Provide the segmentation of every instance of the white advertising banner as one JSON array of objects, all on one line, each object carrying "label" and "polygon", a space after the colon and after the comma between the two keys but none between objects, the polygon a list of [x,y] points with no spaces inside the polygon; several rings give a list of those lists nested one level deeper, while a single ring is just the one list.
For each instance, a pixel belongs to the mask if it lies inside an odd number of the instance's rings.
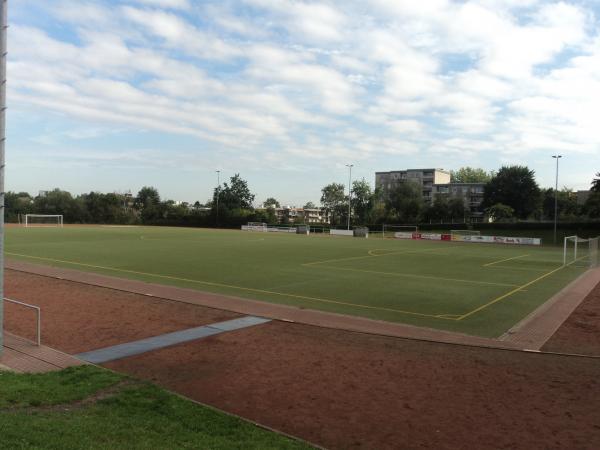
[{"label": "white advertising banner", "polygon": [[354,234],[353,230],[344,230],[330,229],[330,235],[350,236],[353,236]]},{"label": "white advertising banner", "polygon": [[454,241],[473,242],[488,243],[495,243],[517,245],[541,245],[541,238],[519,237],[491,236],[467,235],[453,235],[451,239]]}]

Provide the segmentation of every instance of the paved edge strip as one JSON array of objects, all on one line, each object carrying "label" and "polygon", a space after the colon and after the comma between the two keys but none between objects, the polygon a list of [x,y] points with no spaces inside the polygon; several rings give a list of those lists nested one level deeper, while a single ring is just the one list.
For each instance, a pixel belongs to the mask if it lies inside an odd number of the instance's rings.
[{"label": "paved edge strip", "polygon": [[59,370],[69,367],[83,365],[87,363],[70,355],[43,345],[39,347],[29,341],[25,340],[5,331],[4,334],[4,347],[2,356],[0,359],[0,365],[18,373],[38,373]]},{"label": "paved edge strip", "polygon": [[241,329],[270,322],[272,320],[259,317],[249,316],[241,318],[178,331],[117,345],[77,354],[75,357],[94,364],[100,364],[119,359],[132,356],[199,339],[230,331]]},{"label": "paved edge strip", "polygon": [[600,282],[600,267],[585,272],[548,300],[501,336],[499,340],[516,344],[523,349],[540,350],[581,303]]}]

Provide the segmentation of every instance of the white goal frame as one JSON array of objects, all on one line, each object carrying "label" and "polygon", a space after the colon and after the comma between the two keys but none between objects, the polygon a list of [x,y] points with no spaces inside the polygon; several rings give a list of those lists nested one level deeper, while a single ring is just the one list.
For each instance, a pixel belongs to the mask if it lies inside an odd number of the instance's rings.
[{"label": "white goal frame", "polygon": [[268,227],[266,223],[260,222],[248,222],[247,226],[246,224],[241,226],[241,230],[246,231],[251,231],[266,232],[268,231]]},{"label": "white goal frame", "polygon": [[[25,214],[24,216],[25,220],[23,224],[25,227],[40,226],[52,226],[63,227],[64,222],[63,221],[63,214],[58,215],[40,214]],[[32,223],[29,218],[56,218],[57,220],[56,224],[52,223],[46,223],[40,224]]]},{"label": "white goal frame", "polygon": [[394,236],[386,236],[386,232],[391,233],[399,232],[412,233],[418,233],[418,226],[414,225],[398,225],[382,224],[382,237],[385,238],[389,237],[390,238],[394,238]]},{"label": "white goal frame", "polygon": [[[564,238],[563,249],[563,265],[572,264],[585,257],[589,258],[589,267],[592,268],[597,267],[599,259],[598,256],[600,237],[586,239],[575,236],[567,236]],[[578,258],[579,244],[585,244],[588,243],[588,254]],[[573,242],[573,257],[569,259],[569,242]]]}]

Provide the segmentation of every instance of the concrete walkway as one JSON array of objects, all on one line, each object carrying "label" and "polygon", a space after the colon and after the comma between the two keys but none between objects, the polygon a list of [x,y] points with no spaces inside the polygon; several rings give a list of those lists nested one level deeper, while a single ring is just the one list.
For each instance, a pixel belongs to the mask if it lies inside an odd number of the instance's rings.
[{"label": "concrete walkway", "polygon": [[100,364],[119,359],[132,356],[199,339],[211,336],[225,332],[237,330],[270,322],[270,319],[266,319],[258,317],[248,316],[231,320],[193,328],[169,333],[122,344],[86,352],[75,355],[78,358],[96,364]]}]

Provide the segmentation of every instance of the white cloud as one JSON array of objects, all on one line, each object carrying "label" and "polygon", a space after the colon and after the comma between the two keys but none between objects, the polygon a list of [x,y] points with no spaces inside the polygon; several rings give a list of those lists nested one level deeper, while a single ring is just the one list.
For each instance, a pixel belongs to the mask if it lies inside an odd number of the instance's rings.
[{"label": "white cloud", "polygon": [[133,0],[136,2],[143,5],[152,6],[171,9],[177,9],[186,10],[191,8],[191,4],[189,0]]},{"label": "white cloud", "polygon": [[[298,170],[318,158],[322,167],[335,167],[335,160],[360,161],[363,166],[381,169],[381,164],[405,165],[412,161],[438,161],[442,153],[458,165],[461,155],[486,164],[552,151],[580,153],[589,159],[600,153],[596,119],[600,114],[600,42],[598,20],[584,3],[526,0],[427,0],[371,0],[364,2],[245,0],[241,6],[235,2],[168,0],[130,0],[117,7],[106,1],[56,0],[47,10],[52,22],[22,20],[11,25],[9,45],[9,101],[13,107],[101,124],[99,128],[169,133],[197,139],[201,148],[216,148],[235,167],[236,161],[259,170],[262,165]],[[77,139],[76,134],[54,134],[52,139]],[[50,145],[48,134],[40,130],[37,140]],[[81,135],[93,141],[94,133]]]}]

